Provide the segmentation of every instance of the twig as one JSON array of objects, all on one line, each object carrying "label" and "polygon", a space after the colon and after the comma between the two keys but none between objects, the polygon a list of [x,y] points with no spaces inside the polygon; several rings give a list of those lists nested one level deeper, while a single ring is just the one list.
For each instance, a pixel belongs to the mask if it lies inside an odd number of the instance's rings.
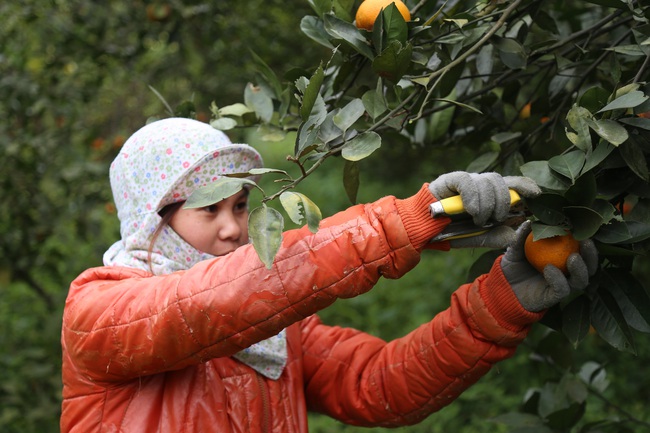
[{"label": "twig", "polygon": [[645,59],[644,62],[635,76],[633,82],[636,83],[640,81],[643,74],[645,70],[648,66],[650,63],[650,54],[648,54]]},{"label": "twig", "polygon": [[464,53],[444,67],[431,73],[429,76],[429,82],[440,75],[445,73],[461,63],[484,45],[505,23],[510,14],[521,4],[522,0],[516,0],[504,10],[500,18],[490,29],[485,35]]},{"label": "twig", "polygon": [[[625,416],[625,421],[644,426],[650,427],[650,423],[637,418],[632,414],[622,407],[612,402],[608,399],[597,389],[589,383],[583,381],[589,393],[590,393],[602,401],[608,406]],[[554,362],[550,356],[541,355],[540,358],[542,359],[559,374],[563,375],[566,372]]]},{"label": "twig", "polygon": [[330,151],[317,160],[309,169],[305,170],[303,165],[299,163],[302,173],[302,175],[283,187],[275,193],[269,196],[265,197],[260,201],[264,202],[271,201],[279,197],[283,193],[289,190],[294,188],[314,171],[329,157],[341,151],[339,148],[337,152]]}]

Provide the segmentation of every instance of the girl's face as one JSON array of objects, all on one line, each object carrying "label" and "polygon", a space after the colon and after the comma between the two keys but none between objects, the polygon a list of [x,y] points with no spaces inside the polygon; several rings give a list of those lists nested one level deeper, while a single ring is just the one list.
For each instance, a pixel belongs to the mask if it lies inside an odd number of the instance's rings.
[{"label": "girl's face", "polygon": [[248,190],[242,190],[241,192],[210,206],[192,209],[186,209],[180,208],[172,217],[169,223],[170,227],[188,243],[198,250],[217,256],[228,254],[240,246],[248,243]]}]

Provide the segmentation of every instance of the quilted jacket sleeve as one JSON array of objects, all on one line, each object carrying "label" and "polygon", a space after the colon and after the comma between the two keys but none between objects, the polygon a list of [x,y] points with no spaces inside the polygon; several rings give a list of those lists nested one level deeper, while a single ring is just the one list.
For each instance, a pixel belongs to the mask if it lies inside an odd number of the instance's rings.
[{"label": "quilted jacket sleeve", "polygon": [[202,262],[189,270],[156,277],[128,268],[99,268],[86,271],[72,283],[66,303],[63,321],[63,345],[79,372],[96,381],[116,381],[185,367],[218,357],[231,355],[248,346],[264,339],[328,306],[337,299],[356,296],[372,288],[380,276],[398,278],[418,263],[421,251],[428,240],[443,229],[448,220],[432,220],[428,214],[428,205],[435,200],[424,185],[416,195],[406,200],[386,197],[372,204],[355,206],[323,221],[317,234],[312,234],[306,228],[285,233],[282,246],[271,269],[266,269],[251,246],[247,245],[226,256]]},{"label": "quilted jacket sleeve", "polygon": [[396,426],[416,423],[449,403],[487,372],[493,364],[513,355],[516,347],[526,336],[530,324],[540,319],[542,314],[528,312],[521,307],[501,271],[499,258],[489,274],[480,277],[472,283],[461,286],[452,296],[450,307],[406,336],[389,343],[355,330],[326,326],[315,316],[302,323],[304,359],[308,403],[311,409],[325,413],[348,424]]}]

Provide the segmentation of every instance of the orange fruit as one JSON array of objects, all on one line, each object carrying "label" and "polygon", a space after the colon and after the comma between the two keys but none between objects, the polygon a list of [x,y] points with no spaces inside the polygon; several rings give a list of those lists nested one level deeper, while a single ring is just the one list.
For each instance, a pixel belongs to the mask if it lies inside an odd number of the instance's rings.
[{"label": "orange fruit", "polygon": [[519,118],[523,120],[529,118],[531,113],[531,104],[530,102],[525,105],[522,108],[519,113]]},{"label": "orange fruit", "polygon": [[364,29],[371,31],[375,21],[382,9],[384,9],[392,3],[394,3],[405,21],[410,21],[411,18],[410,13],[406,5],[400,0],[364,0],[357,10],[355,18],[357,28]]},{"label": "orange fruit", "polygon": [[579,242],[569,233],[565,235],[541,239],[534,241],[532,231],[525,240],[524,249],[525,255],[529,263],[537,270],[542,273],[545,266],[549,264],[553,265],[560,269],[565,275],[568,274],[566,263],[567,258],[573,253],[579,252]]}]

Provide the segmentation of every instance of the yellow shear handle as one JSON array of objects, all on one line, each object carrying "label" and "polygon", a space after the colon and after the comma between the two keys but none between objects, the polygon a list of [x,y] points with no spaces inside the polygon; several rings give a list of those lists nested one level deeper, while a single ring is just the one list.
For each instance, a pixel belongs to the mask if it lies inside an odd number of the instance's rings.
[{"label": "yellow shear handle", "polygon": [[[431,216],[436,217],[442,215],[454,215],[464,213],[465,211],[460,194],[455,196],[449,197],[431,204],[430,206]],[[522,200],[520,196],[514,189],[509,189],[510,194],[511,206]]]}]

